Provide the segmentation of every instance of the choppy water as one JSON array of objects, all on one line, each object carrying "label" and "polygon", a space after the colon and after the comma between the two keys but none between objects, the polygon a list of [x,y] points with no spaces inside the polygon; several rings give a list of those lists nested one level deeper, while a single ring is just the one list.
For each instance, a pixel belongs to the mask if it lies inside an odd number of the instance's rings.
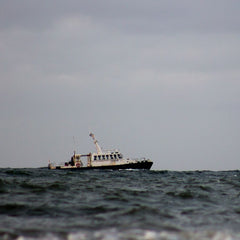
[{"label": "choppy water", "polygon": [[85,171],[81,172],[65,171],[53,171],[45,169],[0,169],[0,239],[46,239],[55,240],[62,239],[75,240],[79,239],[118,240],[128,239],[151,240],[159,239],[164,240],[210,239],[221,240],[240,239],[240,171],[219,172],[201,171],[185,172],[163,171]]}]

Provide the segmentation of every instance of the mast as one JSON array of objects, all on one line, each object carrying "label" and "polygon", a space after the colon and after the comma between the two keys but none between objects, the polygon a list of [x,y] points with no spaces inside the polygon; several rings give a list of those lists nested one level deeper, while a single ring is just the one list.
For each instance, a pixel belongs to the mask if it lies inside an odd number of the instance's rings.
[{"label": "mast", "polygon": [[99,142],[95,139],[95,135],[92,133],[90,133],[89,136],[92,137],[93,140],[97,150],[97,154],[102,154],[103,153],[101,148],[98,143]]}]

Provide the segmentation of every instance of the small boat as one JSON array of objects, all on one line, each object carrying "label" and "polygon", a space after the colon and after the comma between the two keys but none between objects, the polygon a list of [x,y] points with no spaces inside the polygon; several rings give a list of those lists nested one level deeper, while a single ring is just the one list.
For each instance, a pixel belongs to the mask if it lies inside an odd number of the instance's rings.
[{"label": "small boat", "polygon": [[66,162],[62,164],[56,165],[50,162],[48,165],[48,169],[71,170],[79,170],[102,169],[108,169],[112,170],[127,169],[147,169],[149,170],[152,166],[153,162],[149,159],[144,158],[138,159],[134,159],[124,158],[121,152],[117,150],[109,151],[103,151],[97,141],[93,133],[89,133],[93,140],[96,147],[97,153],[81,154],[76,154],[75,151],[70,161]]}]

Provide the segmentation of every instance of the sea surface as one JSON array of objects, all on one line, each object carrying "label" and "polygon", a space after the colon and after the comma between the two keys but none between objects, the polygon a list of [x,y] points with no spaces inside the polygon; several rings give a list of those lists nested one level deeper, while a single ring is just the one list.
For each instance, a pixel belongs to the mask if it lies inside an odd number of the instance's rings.
[{"label": "sea surface", "polygon": [[65,240],[89,240],[93,239],[102,240],[158,240],[173,240],[204,239],[223,240],[240,239],[240,171],[213,172],[209,171],[190,171],[182,172],[170,171],[126,170],[116,171],[102,170],[74,171],[63,171],[43,169],[10,169],[0,169],[0,239],[6,240],[10,239],[27,240],[34,239]]}]

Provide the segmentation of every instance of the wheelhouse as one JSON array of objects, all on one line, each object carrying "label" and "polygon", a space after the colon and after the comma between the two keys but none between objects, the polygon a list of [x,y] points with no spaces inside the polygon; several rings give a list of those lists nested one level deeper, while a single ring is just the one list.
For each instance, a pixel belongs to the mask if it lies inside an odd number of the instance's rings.
[{"label": "wheelhouse", "polygon": [[114,152],[111,152],[107,153],[97,154],[93,153],[92,155],[92,159],[93,161],[97,161],[101,160],[99,161],[110,160],[116,160],[114,161],[121,159],[123,159],[123,155],[119,152],[118,151]]}]

